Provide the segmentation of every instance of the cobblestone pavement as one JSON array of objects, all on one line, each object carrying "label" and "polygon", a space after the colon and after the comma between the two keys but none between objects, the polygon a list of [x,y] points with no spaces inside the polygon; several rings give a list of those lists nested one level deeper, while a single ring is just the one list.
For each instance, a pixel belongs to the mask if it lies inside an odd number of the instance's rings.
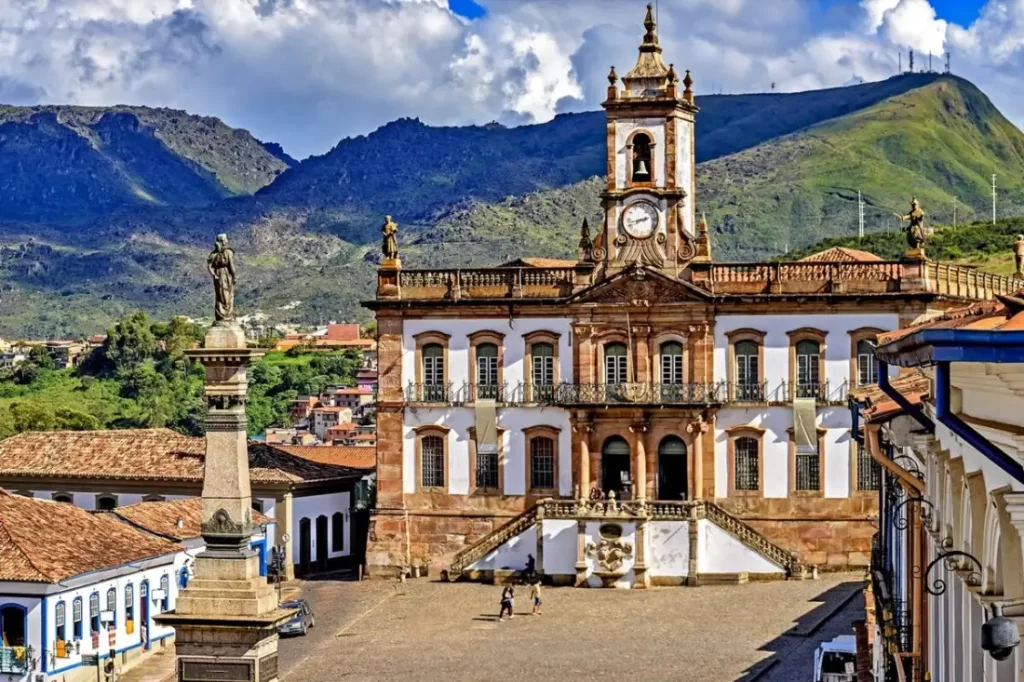
[{"label": "cobblestone pavement", "polygon": [[[828,575],[819,580],[635,591],[545,588],[543,617],[530,617],[527,594],[520,592],[516,607],[517,617],[502,623],[495,622],[500,587],[415,581],[404,584],[380,581],[303,583],[304,595],[314,607],[318,623],[307,637],[281,640],[282,682],[386,681],[515,680],[582,680],[627,678],[689,682],[729,682],[754,679],[792,682],[808,679],[815,647],[838,627],[848,632],[860,597],[840,608],[861,585],[861,575]],[[838,609],[842,623],[821,620]]]}]

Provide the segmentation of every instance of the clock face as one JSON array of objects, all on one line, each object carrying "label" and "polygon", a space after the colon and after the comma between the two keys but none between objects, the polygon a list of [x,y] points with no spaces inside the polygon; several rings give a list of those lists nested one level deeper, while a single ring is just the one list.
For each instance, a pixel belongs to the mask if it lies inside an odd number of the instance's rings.
[{"label": "clock face", "polygon": [[630,204],[623,213],[623,225],[627,234],[636,239],[645,239],[653,235],[658,226],[658,211],[655,205],[646,201],[640,201]]}]

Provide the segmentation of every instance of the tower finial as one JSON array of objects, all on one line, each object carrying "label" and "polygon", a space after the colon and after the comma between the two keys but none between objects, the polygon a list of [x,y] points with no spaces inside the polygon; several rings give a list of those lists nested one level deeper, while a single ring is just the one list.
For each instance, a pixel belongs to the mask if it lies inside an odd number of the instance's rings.
[{"label": "tower finial", "polygon": [[694,82],[692,78],[689,70],[686,70],[685,75],[683,80],[684,88],[683,96],[684,100],[690,104],[693,104],[694,100],[694,94],[693,96],[692,86]]},{"label": "tower finial", "polygon": [[644,45],[658,45],[658,40],[656,30],[657,25],[654,16],[654,7],[652,3],[647,4],[647,11],[644,23],[646,29],[646,33],[644,37]]},{"label": "tower finial", "polygon": [[607,78],[609,82],[613,87],[616,83],[618,78],[614,65],[612,65],[609,73]]}]

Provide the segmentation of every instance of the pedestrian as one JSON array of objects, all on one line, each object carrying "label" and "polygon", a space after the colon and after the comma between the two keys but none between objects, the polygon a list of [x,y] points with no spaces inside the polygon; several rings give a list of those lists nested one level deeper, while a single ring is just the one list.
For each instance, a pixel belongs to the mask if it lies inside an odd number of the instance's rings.
[{"label": "pedestrian", "polygon": [[536,580],[531,587],[531,597],[533,604],[532,615],[541,615],[541,608],[542,604],[540,580]]},{"label": "pedestrian", "polygon": [[505,612],[507,611],[510,619],[515,617],[513,612],[514,604],[514,589],[512,585],[506,585],[502,591],[500,603],[499,622],[503,621]]}]

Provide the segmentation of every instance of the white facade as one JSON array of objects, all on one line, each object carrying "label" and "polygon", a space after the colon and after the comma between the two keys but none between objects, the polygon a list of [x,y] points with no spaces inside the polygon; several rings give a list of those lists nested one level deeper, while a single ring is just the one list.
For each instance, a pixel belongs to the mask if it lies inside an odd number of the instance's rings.
[{"label": "white facade", "polygon": [[[324,553],[327,561],[350,556],[352,539],[350,522],[351,495],[348,491],[298,498],[293,499],[294,534],[292,535],[293,561],[297,566],[302,561],[302,537],[304,522],[309,524],[310,542],[310,560],[314,562]],[[320,547],[317,530],[318,519],[321,524],[326,523],[326,535],[327,547]],[[335,543],[339,525],[341,543]]]}]

